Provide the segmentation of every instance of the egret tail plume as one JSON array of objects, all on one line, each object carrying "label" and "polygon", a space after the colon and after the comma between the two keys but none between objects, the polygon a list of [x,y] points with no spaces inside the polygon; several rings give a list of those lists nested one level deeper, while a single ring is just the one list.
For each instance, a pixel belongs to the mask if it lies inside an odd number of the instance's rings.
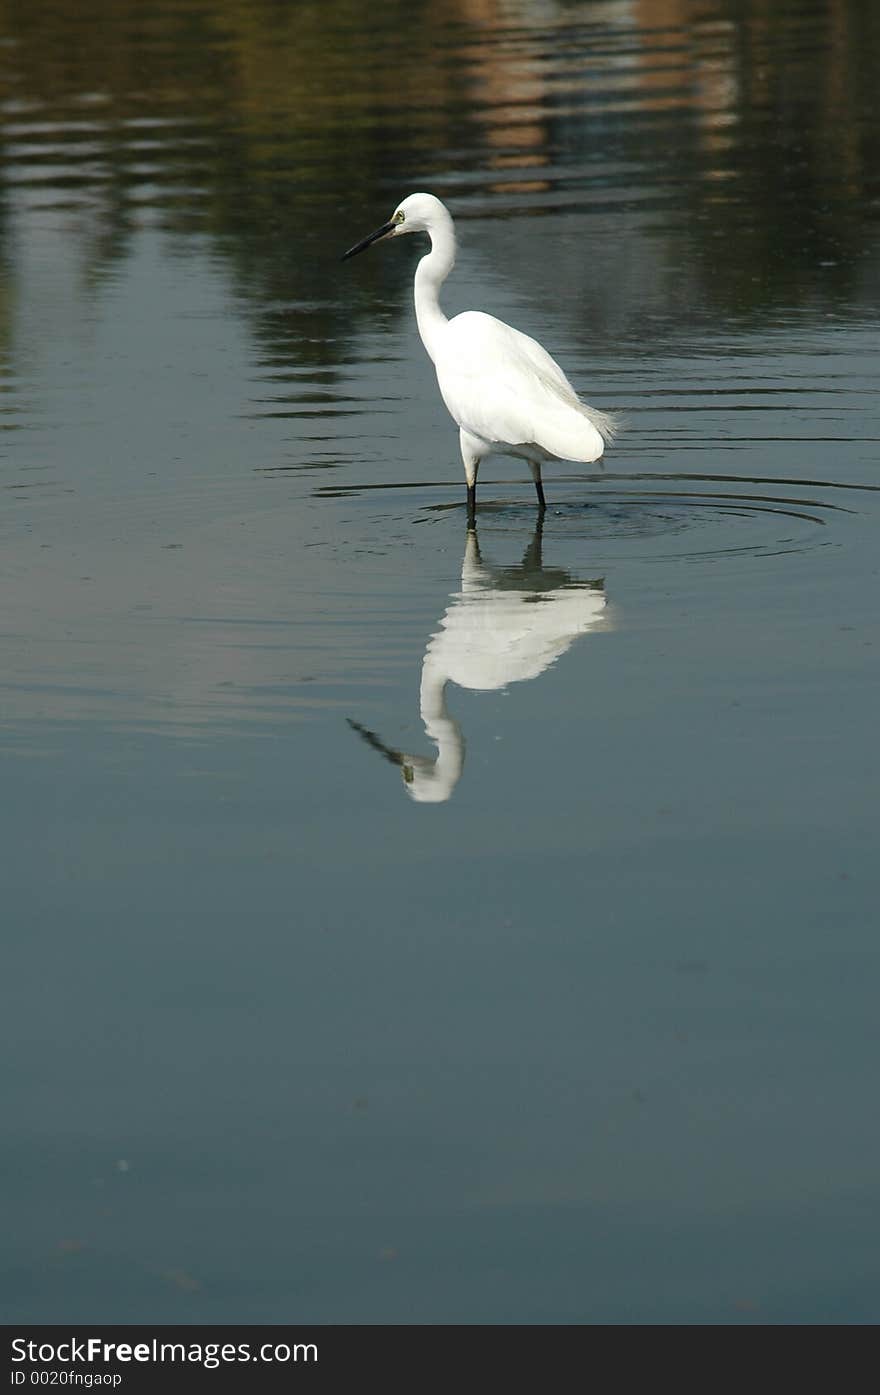
[{"label": "egret tail plume", "polygon": [[603,411],[587,405],[581,402],[578,407],[582,413],[599,432],[607,445],[612,444],[623,428],[624,422],[620,414]]}]

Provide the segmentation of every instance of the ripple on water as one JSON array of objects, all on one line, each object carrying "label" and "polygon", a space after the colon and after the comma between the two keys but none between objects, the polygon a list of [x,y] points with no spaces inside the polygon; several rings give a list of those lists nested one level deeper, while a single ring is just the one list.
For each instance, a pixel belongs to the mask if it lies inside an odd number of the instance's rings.
[{"label": "ripple on water", "polygon": [[[548,503],[547,521],[558,536],[600,544],[604,553],[639,561],[683,561],[704,562],[733,557],[766,557],[843,545],[846,519],[859,513],[852,496],[866,487],[792,480],[678,475],[664,476],[569,476],[557,481],[557,492],[569,495]],[[522,493],[521,481],[485,482],[478,508],[479,531],[507,531],[536,516],[531,492]],[[352,498],[378,491],[388,492],[436,490],[453,486],[436,483],[323,487],[315,493],[320,498]],[[457,497],[455,502],[432,502],[421,509],[433,514],[466,507]],[[510,487],[519,497],[499,498],[496,491]]]}]

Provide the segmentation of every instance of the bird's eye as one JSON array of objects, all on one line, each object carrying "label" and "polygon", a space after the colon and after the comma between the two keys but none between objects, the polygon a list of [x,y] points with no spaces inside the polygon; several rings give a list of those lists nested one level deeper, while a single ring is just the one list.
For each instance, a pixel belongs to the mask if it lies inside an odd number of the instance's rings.
[{"label": "bird's eye", "polygon": [[392,221],[395,223],[402,224],[405,220],[405,215],[403,211],[399,210],[394,213]]}]

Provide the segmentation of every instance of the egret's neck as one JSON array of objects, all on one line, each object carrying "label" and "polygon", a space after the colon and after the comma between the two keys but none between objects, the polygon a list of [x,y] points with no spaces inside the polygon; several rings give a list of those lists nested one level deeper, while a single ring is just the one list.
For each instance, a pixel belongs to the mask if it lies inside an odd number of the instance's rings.
[{"label": "egret's neck", "polygon": [[462,773],[465,753],[465,743],[460,724],[448,711],[445,694],[447,677],[435,660],[429,648],[423,662],[420,692],[420,714],[427,734],[437,747],[437,757],[433,765],[431,800],[438,802],[449,798]]},{"label": "egret's neck", "polygon": [[439,304],[439,290],[455,263],[456,243],[452,217],[443,208],[430,232],[431,250],[418,264],[415,275],[414,296],[417,321],[421,339],[431,359],[436,359],[438,337],[448,322],[447,318]]}]

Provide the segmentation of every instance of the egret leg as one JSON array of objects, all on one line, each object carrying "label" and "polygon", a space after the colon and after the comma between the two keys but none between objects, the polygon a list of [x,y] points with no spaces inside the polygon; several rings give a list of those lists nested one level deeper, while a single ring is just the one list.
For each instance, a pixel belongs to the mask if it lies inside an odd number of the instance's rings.
[{"label": "egret leg", "polygon": [[475,528],[476,492],[476,481],[481,455],[477,447],[477,441],[462,427],[460,433],[460,447],[466,477],[467,489],[467,525],[469,530]]},{"label": "egret leg", "polygon": [[542,546],[544,519],[543,511],[539,510],[532,539],[523,557],[522,566],[524,571],[541,571],[543,566]]},{"label": "egret leg", "polygon": [[538,501],[539,512],[543,513],[546,508],[546,503],[541,476],[541,467],[540,462],[534,461],[529,461],[529,466],[535,485]]},{"label": "egret leg", "polygon": [[465,590],[475,571],[481,567],[482,561],[476,527],[468,529],[462,566],[462,589]]}]

